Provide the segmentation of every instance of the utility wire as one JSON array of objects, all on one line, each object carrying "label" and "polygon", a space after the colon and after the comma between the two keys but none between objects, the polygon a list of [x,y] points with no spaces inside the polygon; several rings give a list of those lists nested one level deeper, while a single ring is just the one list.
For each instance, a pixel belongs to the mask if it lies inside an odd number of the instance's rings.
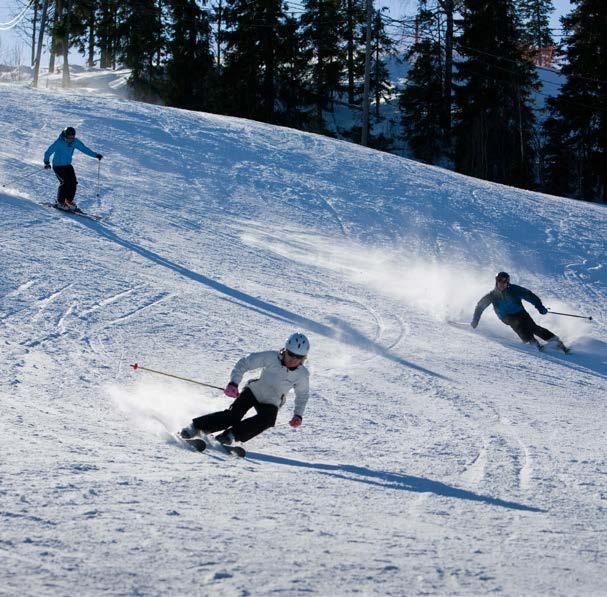
[{"label": "utility wire", "polygon": [[30,0],[29,4],[21,11],[22,12],[10,21],[6,23],[0,23],[0,31],[6,31],[11,29],[18,25],[22,21],[30,7],[34,4],[34,0]]}]

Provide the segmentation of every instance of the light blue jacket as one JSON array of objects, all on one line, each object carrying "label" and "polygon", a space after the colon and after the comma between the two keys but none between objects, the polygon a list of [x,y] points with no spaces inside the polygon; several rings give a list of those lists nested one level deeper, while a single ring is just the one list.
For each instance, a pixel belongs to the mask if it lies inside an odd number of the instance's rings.
[{"label": "light blue jacket", "polygon": [[49,146],[44,155],[44,162],[46,163],[50,161],[50,156],[53,155],[53,167],[71,165],[74,148],[92,157],[96,157],[97,153],[93,151],[82,143],[77,137],[72,142],[68,142],[62,133],[53,144]]}]

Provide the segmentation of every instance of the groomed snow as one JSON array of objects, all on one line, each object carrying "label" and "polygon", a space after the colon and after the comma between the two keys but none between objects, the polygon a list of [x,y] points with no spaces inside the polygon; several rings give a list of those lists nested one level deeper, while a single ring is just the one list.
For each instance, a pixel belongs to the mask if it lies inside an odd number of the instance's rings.
[{"label": "groomed snow", "polygon": [[[606,208],[512,189],[326,138],[253,122],[89,95],[0,86],[0,269],[0,422],[0,590],[1,594],[82,595],[419,595],[604,595],[607,591],[607,464]],[[198,414],[229,406],[222,392],[130,369],[132,362],[223,387],[236,360],[251,351],[278,348],[295,329],[310,335],[312,393],[301,429],[291,430],[292,396],[280,413],[277,426],[247,443],[247,460],[187,451],[169,435]],[[476,333],[467,326],[475,305],[502,268],[518,283],[538,293],[550,309],[592,315],[592,321],[529,312],[574,347],[571,356],[524,347],[488,308]],[[76,154],[80,207],[103,217],[100,223],[68,216],[39,204],[55,197],[54,174],[41,170],[43,151],[68,124],[90,148],[104,154],[97,193],[97,161]]]}]

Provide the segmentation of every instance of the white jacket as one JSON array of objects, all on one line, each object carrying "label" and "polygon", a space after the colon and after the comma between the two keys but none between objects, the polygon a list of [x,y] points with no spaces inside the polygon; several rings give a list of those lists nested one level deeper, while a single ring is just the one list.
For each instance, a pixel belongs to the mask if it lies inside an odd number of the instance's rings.
[{"label": "white jacket", "polygon": [[230,382],[237,385],[241,382],[245,372],[256,369],[262,369],[258,378],[250,380],[246,385],[250,388],[257,400],[261,403],[274,405],[279,408],[284,404],[286,395],[292,388],[295,394],[294,414],[302,417],[309,397],[309,371],[303,364],[291,371],[282,364],[280,352],[274,351],[265,351],[263,352],[253,353],[239,360],[232,371],[230,377]]}]

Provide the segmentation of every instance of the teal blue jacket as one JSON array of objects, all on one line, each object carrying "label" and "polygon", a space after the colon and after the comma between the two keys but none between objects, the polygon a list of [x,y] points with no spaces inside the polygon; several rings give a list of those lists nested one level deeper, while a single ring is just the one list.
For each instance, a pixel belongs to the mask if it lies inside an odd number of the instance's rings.
[{"label": "teal blue jacket", "polygon": [[92,157],[96,157],[97,153],[93,151],[82,143],[77,137],[72,142],[68,142],[62,133],[53,144],[49,146],[44,155],[44,162],[47,163],[50,161],[50,156],[53,155],[53,167],[71,165],[74,150],[76,149]]}]

